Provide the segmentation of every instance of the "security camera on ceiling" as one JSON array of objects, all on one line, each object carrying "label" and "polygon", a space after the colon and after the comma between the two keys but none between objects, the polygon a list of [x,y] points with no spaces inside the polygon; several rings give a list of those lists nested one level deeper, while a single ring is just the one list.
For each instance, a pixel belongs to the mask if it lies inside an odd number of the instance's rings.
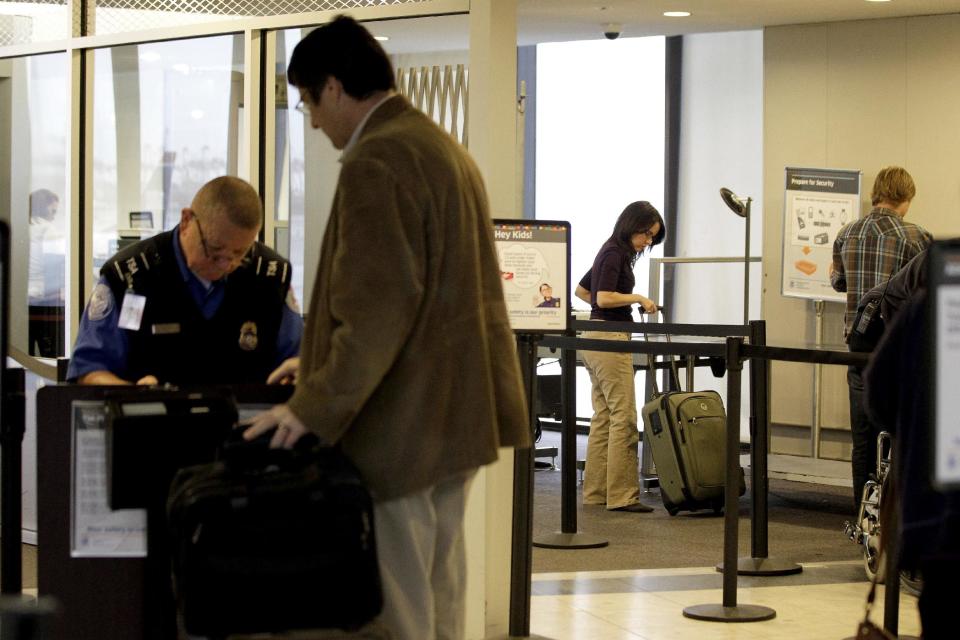
[{"label": "security camera on ceiling", "polygon": [[605,37],[610,40],[614,40],[620,37],[622,29],[622,25],[618,23],[608,23],[604,25],[604,30],[603,32]]}]

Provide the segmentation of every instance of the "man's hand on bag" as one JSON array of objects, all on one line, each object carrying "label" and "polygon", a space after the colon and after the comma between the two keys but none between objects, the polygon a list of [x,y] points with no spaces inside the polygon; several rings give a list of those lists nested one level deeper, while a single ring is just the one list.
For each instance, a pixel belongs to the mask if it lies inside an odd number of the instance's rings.
[{"label": "man's hand on bag", "polygon": [[295,444],[303,435],[307,433],[307,429],[300,420],[286,404],[280,404],[251,418],[240,423],[239,427],[246,427],[242,435],[246,441],[252,440],[264,433],[276,428],[270,442],[270,448],[279,448],[292,449]]},{"label": "man's hand on bag", "polygon": [[299,368],[299,357],[292,357],[287,359],[268,376],[267,384],[296,384],[296,381]]}]

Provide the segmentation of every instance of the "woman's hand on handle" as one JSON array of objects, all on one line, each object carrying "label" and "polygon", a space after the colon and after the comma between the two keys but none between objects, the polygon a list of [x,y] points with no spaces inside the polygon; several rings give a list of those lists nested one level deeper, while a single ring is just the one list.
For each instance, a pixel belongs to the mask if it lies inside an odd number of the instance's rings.
[{"label": "woman's hand on handle", "polygon": [[655,302],[643,296],[638,295],[638,303],[644,312],[651,314],[655,314],[659,308]]}]

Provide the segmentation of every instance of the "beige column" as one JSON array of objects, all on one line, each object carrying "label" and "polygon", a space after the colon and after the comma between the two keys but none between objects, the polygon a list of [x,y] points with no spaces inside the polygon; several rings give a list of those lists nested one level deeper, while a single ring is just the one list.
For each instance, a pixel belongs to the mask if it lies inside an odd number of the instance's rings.
[{"label": "beige column", "polygon": [[[470,48],[467,146],[483,174],[490,200],[492,214],[496,217],[520,217],[515,205],[517,188],[515,142],[516,120],[516,0],[473,0],[470,4]],[[468,503],[466,516],[468,568],[467,603],[467,637],[471,639],[506,635],[509,629],[510,555],[512,542],[513,450],[503,449],[498,462],[481,470],[474,483]]]}]

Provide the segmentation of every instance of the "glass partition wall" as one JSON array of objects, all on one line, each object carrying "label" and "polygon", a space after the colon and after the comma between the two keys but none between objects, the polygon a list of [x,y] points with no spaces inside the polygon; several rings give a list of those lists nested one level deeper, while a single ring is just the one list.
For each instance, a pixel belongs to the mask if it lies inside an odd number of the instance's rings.
[{"label": "glass partition wall", "polygon": [[65,312],[68,244],[67,240],[68,216],[63,205],[67,187],[66,162],[68,147],[68,101],[63,99],[67,75],[67,56],[63,53],[48,54],[0,60],[0,213],[11,227],[11,305],[9,343],[12,348],[34,356],[49,357],[63,356],[66,351]]},{"label": "glass partition wall", "polygon": [[[289,258],[293,265],[293,289],[300,304],[306,306],[339,169],[339,153],[294,107],[300,96],[286,81],[286,69],[294,47],[310,29],[336,15],[332,12],[203,23],[145,31],[125,41],[123,34],[64,41],[71,29],[57,35],[56,52],[0,58],[0,198],[13,232],[11,346],[29,355],[69,356],[79,315],[104,262],[119,249],[142,238],[174,228],[200,185],[219,175],[237,175],[249,180],[265,199],[264,241]],[[468,3],[438,0],[451,15],[442,15],[426,1],[405,0],[353,7],[343,6],[377,33],[396,64],[402,93],[465,143],[469,34]],[[22,46],[42,50],[41,34],[35,27]],[[30,313],[15,313],[19,303]],[[80,33],[74,16],[72,34]]]},{"label": "glass partition wall", "polygon": [[244,63],[242,34],[122,46],[94,51],[92,204],[93,208],[93,267],[95,277],[103,263],[120,248],[178,225],[182,208],[189,206],[196,191],[208,180],[221,175],[238,175]]}]

